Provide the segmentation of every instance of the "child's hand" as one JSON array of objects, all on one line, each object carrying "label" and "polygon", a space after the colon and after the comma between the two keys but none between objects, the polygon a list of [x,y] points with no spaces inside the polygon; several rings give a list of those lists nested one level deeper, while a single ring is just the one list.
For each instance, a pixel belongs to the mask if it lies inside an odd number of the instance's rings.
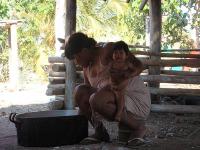
[{"label": "child's hand", "polygon": [[118,114],[118,112],[115,116],[115,121],[116,121],[120,122],[121,120],[121,114]]},{"label": "child's hand", "polygon": [[[111,89],[114,91],[118,91],[119,90],[118,86],[113,84],[112,86],[111,84]],[[119,93],[114,93],[117,94]]]}]

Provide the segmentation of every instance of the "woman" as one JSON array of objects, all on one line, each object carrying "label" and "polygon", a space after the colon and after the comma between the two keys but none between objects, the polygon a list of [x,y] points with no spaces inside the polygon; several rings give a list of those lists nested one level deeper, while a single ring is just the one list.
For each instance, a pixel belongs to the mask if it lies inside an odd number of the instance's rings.
[{"label": "woman", "polygon": [[[79,65],[83,67],[84,79],[84,84],[80,85],[75,88],[74,96],[76,103],[80,109],[80,113],[84,114],[92,124],[95,129],[95,134],[89,139],[108,142],[109,140],[109,136],[101,121],[92,116],[92,112],[96,112],[106,118],[110,120],[114,120],[114,117],[117,110],[115,99],[115,95],[106,85],[110,85],[109,74],[109,69],[108,65],[111,60],[112,48],[114,43],[109,43],[103,46],[97,44],[95,40],[82,33],[78,32],[71,35],[66,43],[65,48],[65,55],[68,59],[72,59]],[[132,131],[131,135],[127,144],[131,145],[132,143],[137,141],[141,142],[143,137],[145,133],[145,123],[144,121],[147,117],[150,111],[150,96],[147,88],[141,79],[137,76],[142,72],[143,68],[141,63],[136,57],[133,64],[136,66],[136,76],[130,79],[126,88],[124,97],[125,101],[125,108],[121,116],[120,123],[124,124],[130,127]]]}]

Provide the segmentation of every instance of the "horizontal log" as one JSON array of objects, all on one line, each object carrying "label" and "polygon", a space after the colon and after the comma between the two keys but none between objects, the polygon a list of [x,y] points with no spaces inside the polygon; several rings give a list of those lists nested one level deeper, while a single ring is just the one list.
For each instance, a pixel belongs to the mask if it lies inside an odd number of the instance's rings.
[{"label": "horizontal log", "polygon": [[53,64],[52,66],[52,70],[55,72],[65,72],[66,68],[65,69],[65,64]]},{"label": "horizontal log", "polygon": [[200,67],[200,60],[198,59],[180,59],[164,60],[152,60],[144,59],[142,60],[141,60],[144,65],[149,66],[161,66],[165,67],[164,66],[168,67],[175,66],[183,66],[192,67],[197,68],[195,67]]},{"label": "horizontal log", "polygon": [[65,77],[65,72],[58,72],[50,71],[49,74],[50,77]]},{"label": "horizontal log", "polygon": [[137,55],[145,55],[152,56],[167,57],[182,58],[200,58],[200,55],[198,54],[181,54],[167,53],[159,53],[148,51],[131,51],[132,54]]},{"label": "horizontal log", "polygon": [[64,95],[57,95],[59,96],[55,96],[55,100],[65,101],[64,100]]},{"label": "horizontal log", "polygon": [[[64,84],[65,82],[65,76],[61,76],[57,77],[49,76],[49,83],[52,84]],[[83,76],[83,72],[81,71],[77,71],[76,74],[77,72],[76,77],[76,82],[79,83],[83,83],[84,81]],[[65,75],[64,71],[63,74]]]},{"label": "horizontal log", "polygon": [[200,49],[196,49],[186,48],[184,49],[162,49],[161,52],[175,52],[173,51],[178,52],[187,52],[196,51],[200,51]]},{"label": "horizontal log", "polygon": [[77,75],[78,78],[82,78],[83,79],[84,78],[83,73],[83,71],[76,71]]},{"label": "horizontal log", "polygon": [[[52,65],[52,71],[57,72],[65,72],[66,71],[65,64],[63,63],[57,63],[56,65],[56,63]],[[82,67],[77,65],[76,67],[76,71],[82,71]]]},{"label": "horizontal log", "polygon": [[195,72],[183,71],[179,71],[165,70],[161,70],[161,74],[171,75],[175,75],[188,76],[200,76],[200,72]]},{"label": "horizontal log", "polygon": [[150,47],[149,46],[137,45],[128,45],[130,49],[131,48],[139,48],[150,49]]},{"label": "horizontal log", "polygon": [[52,84],[64,84],[65,82],[65,78],[63,77],[50,77],[49,79],[49,83]]},{"label": "horizontal log", "polygon": [[[63,56],[59,57],[55,56],[56,57],[48,57],[48,59],[49,63],[55,64],[53,63],[64,64],[65,63],[64,58]],[[77,68],[80,68],[80,66],[77,66]],[[136,57],[141,58],[139,56]]]},{"label": "horizontal log", "polygon": [[193,84],[200,84],[200,77],[198,76],[192,76],[194,77],[188,76],[171,76],[167,75],[169,76],[165,75],[167,76],[161,75],[141,75],[140,77],[146,82],[150,82],[165,83],[178,83]]},{"label": "horizontal log", "polygon": [[[161,66],[165,67],[164,66],[168,67],[177,66],[181,66],[196,67],[200,67],[200,60],[198,59],[178,59],[166,60],[162,60],[158,61],[146,59],[140,59],[144,65],[145,66]],[[52,66],[52,70],[55,72],[65,72],[66,68],[65,70],[65,64],[53,64]],[[81,70],[83,69],[79,66],[77,66],[76,70]]]},{"label": "horizontal log", "polygon": [[47,88],[56,89],[58,89],[65,88],[65,84],[48,84]]},{"label": "horizontal log", "polygon": [[48,62],[51,63],[64,63],[64,57],[58,57],[54,56],[56,57],[48,57]]},{"label": "horizontal log", "polygon": [[181,95],[182,97],[182,95],[186,96],[190,95],[191,96],[200,96],[200,89],[182,89],[166,88],[154,88],[150,87],[149,90],[150,88],[150,92],[151,94],[160,95],[164,95],[177,96]]},{"label": "horizontal log", "polygon": [[46,92],[47,97],[48,96],[59,95],[65,95],[65,89],[63,88],[55,89],[57,88],[53,89],[54,88],[48,88]]},{"label": "horizontal log", "polygon": [[[49,74],[50,77],[60,77],[63,78],[61,77],[65,78],[65,72],[56,72],[50,71]],[[76,75],[78,75],[75,77],[79,78],[82,78],[83,80],[83,71],[76,71]]]},{"label": "horizontal log", "polygon": [[151,107],[151,112],[167,113],[200,113],[200,106],[196,105],[166,105],[152,104]]},{"label": "horizontal log", "polygon": [[[200,84],[200,77],[198,76],[178,76],[162,75],[140,75],[141,78],[146,82],[150,82],[167,83],[176,83],[193,84]],[[64,84],[65,82],[65,78],[52,77],[50,78],[49,79],[50,84]],[[81,75],[82,76],[78,76],[77,79],[78,82],[81,83],[83,82],[83,76]]]},{"label": "horizontal log", "polygon": [[[182,95],[186,96],[190,95],[191,96],[200,96],[200,89],[182,89],[166,88],[154,88],[150,87],[149,90],[150,88],[150,92],[151,94],[160,95],[164,95],[177,96],[181,95],[182,97]],[[50,84],[49,83],[48,88],[55,89],[63,89],[65,88],[65,84]]]}]

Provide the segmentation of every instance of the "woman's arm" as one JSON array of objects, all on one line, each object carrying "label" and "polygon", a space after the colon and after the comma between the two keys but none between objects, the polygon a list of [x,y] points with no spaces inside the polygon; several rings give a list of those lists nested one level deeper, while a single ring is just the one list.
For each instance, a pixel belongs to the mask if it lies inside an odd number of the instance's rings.
[{"label": "woman's arm", "polygon": [[86,68],[83,68],[83,71],[84,83],[90,85],[90,83],[88,79],[87,74]]}]

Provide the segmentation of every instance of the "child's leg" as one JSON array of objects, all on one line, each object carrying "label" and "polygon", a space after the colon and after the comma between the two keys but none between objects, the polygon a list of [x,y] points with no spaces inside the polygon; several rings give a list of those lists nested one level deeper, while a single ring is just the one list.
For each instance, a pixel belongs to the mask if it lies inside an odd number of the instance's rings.
[{"label": "child's leg", "polygon": [[115,117],[116,122],[117,121],[120,121],[121,119],[121,115],[124,108],[125,103],[124,96],[123,92],[121,91],[114,91],[116,96],[116,100],[117,110]]}]

